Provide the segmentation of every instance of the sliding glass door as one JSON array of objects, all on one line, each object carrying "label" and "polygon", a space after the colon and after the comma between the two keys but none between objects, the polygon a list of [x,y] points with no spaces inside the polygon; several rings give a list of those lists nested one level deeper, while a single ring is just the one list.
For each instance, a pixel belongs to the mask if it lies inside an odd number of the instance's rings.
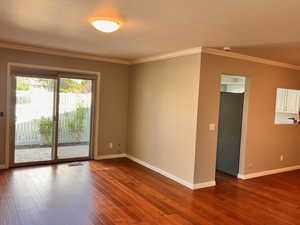
[{"label": "sliding glass door", "polygon": [[54,141],[53,137],[54,131],[54,117],[55,113],[54,108],[56,83],[55,79],[20,76],[16,76],[16,80],[15,97],[16,101],[15,110],[15,140],[14,163],[23,163],[45,161],[49,161],[53,160]]},{"label": "sliding glass door", "polygon": [[59,88],[58,127],[58,140],[57,153],[58,159],[65,159],[76,158],[89,157],[90,148],[91,124],[92,98],[92,80],[77,79],[65,78],[59,78]]},{"label": "sliding glass door", "polygon": [[89,159],[91,146],[91,127],[93,100],[93,80],[63,77],[58,75],[56,76],[31,76],[17,75],[15,78],[15,115],[13,127],[14,144],[13,165],[31,164],[74,160]]}]

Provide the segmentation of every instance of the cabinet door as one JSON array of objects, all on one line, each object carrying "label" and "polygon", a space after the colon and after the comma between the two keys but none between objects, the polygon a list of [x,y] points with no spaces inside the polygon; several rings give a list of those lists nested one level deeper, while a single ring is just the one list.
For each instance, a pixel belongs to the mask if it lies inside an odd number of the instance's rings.
[{"label": "cabinet door", "polygon": [[289,113],[298,114],[299,110],[299,95],[297,90],[288,90],[287,93],[286,109],[287,113]]},{"label": "cabinet door", "polygon": [[287,97],[287,89],[278,88],[277,90],[276,103],[276,112],[283,113],[287,111],[286,103]]}]

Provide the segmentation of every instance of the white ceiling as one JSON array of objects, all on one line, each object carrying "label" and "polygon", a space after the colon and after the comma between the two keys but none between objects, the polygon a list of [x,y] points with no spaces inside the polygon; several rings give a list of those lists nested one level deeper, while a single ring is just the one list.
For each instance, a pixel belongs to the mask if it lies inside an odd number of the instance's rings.
[{"label": "white ceiling", "polygon": [[[52,0],[2,0],[0,4],[0,40],[58,49],[68,50],[104,56],[126,59],[135,59],[199,46],[214,47],[230,46],[233,48],[246,49],[243,53],[247,54],[252,46],[277,46],[281,48],[286,45],[291,46],[295,45],[299,46],[300,28],[297,24],[300,20],[300,1],[295,0],[173,0]],[[89,18],[95,16],[111,16],[119,18],[123,21],[124,25],[119,31],[109,34],[97,32],[87,22]],[[300,52],[294,56],[300,59]],[[284,61],[291,60],[279,59]]]}]

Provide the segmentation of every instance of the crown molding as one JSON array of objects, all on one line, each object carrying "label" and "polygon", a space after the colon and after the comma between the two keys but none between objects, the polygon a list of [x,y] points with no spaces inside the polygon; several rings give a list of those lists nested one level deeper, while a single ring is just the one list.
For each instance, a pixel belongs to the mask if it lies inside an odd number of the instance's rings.
[{"label": "crown molding", "polygon": [[245,55],[243,54],[216,49],[203,47],[197,47],[195,48],[187,49],[170,53],[148,57],[138,59],[131,61],[131,64],[137,64],[156,61],[173,58],[183,56],[195,54],[204,53],[215,55],[232,58],[247,61],[264,64],[274,66],[291,69],[294,70],[300,70],[300,66],[295,65],[266,59],[252,56]]},{"label": "crown molding", "polygon": [[105,62],[121,64],[125,64],[127,65],[131,64],[131,62],[127,60],[118,59],[114,58],[104,57],[88,54],[75,52],[62,50],[53,49],[40,47],[36,47],[22,44],[12,43],[0,41],[0,48],[3,48],[12,49],[25,51],[39,53],[51,55],[63,56],[77,58],[91,60]]},{"label": "crown molding", "polygon": [[262,58],[245,55],[238,53],[225,51],[223,50],[208,48],[202,48],[202,52],[204,53],[221,56],[247,61],[264,64],[274,66],[286,68],[294,70],[300,70],[300,66],[295,65],[271,60],[266,59]]},{"label": "crown molding", "polygon": [[0,48],[3,48],[19,50],[38,53],[52,55],[63,56],[96,61],[114,63],[120,64],[131,65],[162,60],[167,59],[174,58],[182,56],[205,53],[215,55],[248,61],[258,63],[274,66],[296,70],[300,70],[300,66],[295,65],[266,59],[262,58],[245,55],[239,53],[231,52],[226,51],[217,49],[202,47],[197,47],[168,53],[149,57],[141,58],[134,60],[125,60],[114,58],[104,57],[82,53],[62,50],[52,49],[40,47],[31,46],[22,44],[12,43],[0,41]]},{"label": "crown molding", "polygon": [[172,52],[170,53],[164,54],[148,57],[137,59],[132,61],[131,64],[138,64],[148,62],[158,61],[161,60],[173,58],[183,56],[196,54],[200,54],[202,51],[202,47],[195,47],[197,48],[192,48],[179,51]]}]

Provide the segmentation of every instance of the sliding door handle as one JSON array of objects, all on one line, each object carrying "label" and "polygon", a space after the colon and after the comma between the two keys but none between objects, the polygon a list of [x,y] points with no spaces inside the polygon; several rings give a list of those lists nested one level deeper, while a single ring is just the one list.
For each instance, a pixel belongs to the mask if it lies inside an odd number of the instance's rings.
[{"label": "sliding door handle", "polygon": [[4,117],[4,112],[0,112],[0,117]]}]

